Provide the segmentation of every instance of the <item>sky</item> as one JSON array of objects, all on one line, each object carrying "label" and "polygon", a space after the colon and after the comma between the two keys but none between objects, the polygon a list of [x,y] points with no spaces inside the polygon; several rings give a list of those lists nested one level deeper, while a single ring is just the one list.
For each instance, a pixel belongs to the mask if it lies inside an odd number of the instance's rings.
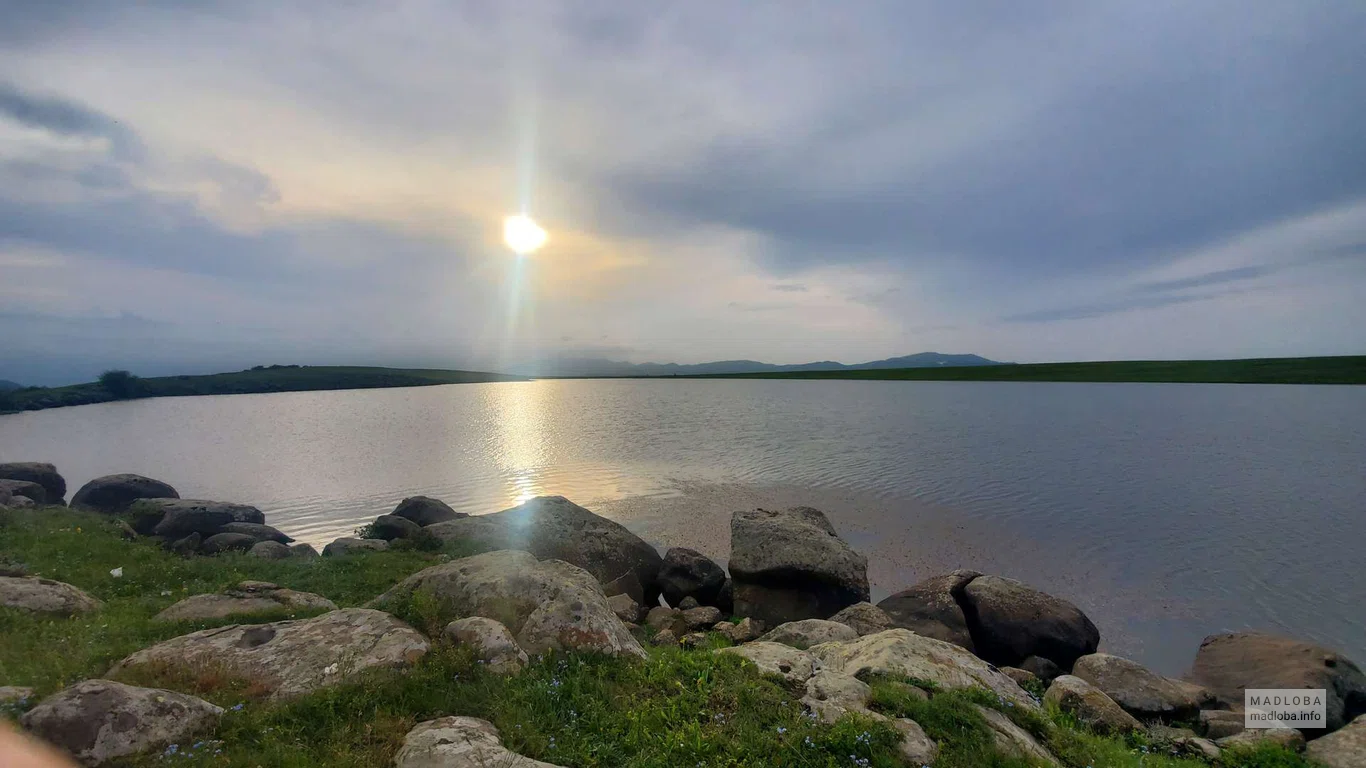
[{"label": "sky", "polygon": [[[544,358],[585,356],[644,362],[870,360],[925,351],[973,353],[1009,362],[1366,354],[1366,5],[1357,0],[830,2],[410,1],[0,0],[0,377],[40,385],[85,380],[112,366],[148,375],[218,371],[268,363],[418,365],[508,370]],[[528,213],[550,234],[542,251],[517,259],[500,240],[504,216]]]}]

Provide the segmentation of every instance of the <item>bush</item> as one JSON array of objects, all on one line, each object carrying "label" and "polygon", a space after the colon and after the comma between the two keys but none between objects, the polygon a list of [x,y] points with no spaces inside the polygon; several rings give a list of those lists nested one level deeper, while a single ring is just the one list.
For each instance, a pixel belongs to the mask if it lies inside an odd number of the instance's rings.
[{"label": "bush", "polygon": [[127,399],[135,397],[141,392],[140,379],[126,370],[108,370],[100,375],[99,382],[101,386],[117,399]]}]

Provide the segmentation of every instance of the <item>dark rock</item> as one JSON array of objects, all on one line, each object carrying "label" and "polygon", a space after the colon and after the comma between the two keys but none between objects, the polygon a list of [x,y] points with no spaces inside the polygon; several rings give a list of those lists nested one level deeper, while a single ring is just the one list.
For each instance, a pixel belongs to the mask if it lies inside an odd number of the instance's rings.
[{"label": "dark rock", "polygon": [[682,617],[689,630],[702,630],[709,629],[722,620],[721,611],[713,606],[701,606],[682,611]]},{"label": "dark rock", "polygon": [[619,580],[627,570],[632,571],[642,587],[641,605],[657,604],[659,593],[657,577],[662,560],[653,547],[618,523],[599,516],[560,496],[535,498],[517,507],[491,514],[472,516],[427,526],[427,530],[444,540],[473,542],[491,549],[515,549],[529,552],[539,558],[553,558],[573,564],[589,572],[601,583]]},{"label": "dark rock", "polygon": [[1097,653],[1081,657],[1074,665],[1072,674],[1100,689],[1126,711],[1138,718],[1146,720],[1154,719],[1187,721],[1197,717],[1201,702],[1180,684],[1153,673],[1135,662],[1115,656]]},{"label": "dark rock", "polygon": [[168,498],[139,499],[130,505],[129,510],[131,514],[152,516],[159,510],[163,516],[152,530],[152,534],[168,539],[177,539],[195,532],[207,537],[222,532],[227,524],[236,522],[264,524],[264,514],[253,506],[216,501]]},{"label": "dark rock", "polygon": [[258,541],[250,535],[239,533],[219,533],[211,536],[202,542],[201,551],[205,554],[216,554],[231,551],[249,551]]},{"label": "dark rock", "polygon": [[403,499],[390,514],[398,517],[405,518],[422,527],[434,524],[467,517],[465,513],[457,512],[440,500],[424,496],[415,496]]},{"label": "dark rock", "polygon": [[297,543],[289,546],[290,553],[296,557],[311,558],[320,556],[318,552],[312,545],[305,543]]},{"label": "dark rock", "polygon": [[1311,728],[1306,732],[1315,735],[1336,730],[1366,711],[1366,677],[1356,663],[1332,650],[1310,643],[1261,633],[1233,633],[1208,636],[1202,643],[1195,658],[1191,679],[1209,689],[1223,702],[1236,707],[1243,706],[1245,688],[1305,688],[1326,690],[1326,731]]},{"label": "dark rock", "polygon": [[88,482],[79,489],[71,499],[71,507],[113,514],[123,512],[131,503],[140,499],[157,498],[179,498],[178,492],[170,485],[160,481],[134,474],[117,474],[97,478]]},{"label": "dark rock", "polygon": [[718,596],[715,606],[721,610],[725,615],[732,615],[734,610],[734,596],[733,579],[727,578]]},{"label": "dark rock", "polygon": [[684,611],[700,607],[702,604],[698,602],[696,598],[690,596],[675,604],[670,603],[679,609]]},{"label": "dark rock", "polygon": [[686,548],[674,547],[666,551],[659,573],[659,584],[665,600],[672,606],[679,607],[683,599],[691,596],[701,605],[715,605],[726,580],[725,570],[701,553]]},{"label": "dark rock", "polygon": [[14,462],[10,463],[0,463],[0,479],[17,480],[33,482],[42,486],[45,493],[45,503],[60,505],[65,503],[64,499],[67,487],[66,481],[52,463],[32,462]]},{"label": "dark rock", "polygon": [[422,526],[405,517],[393,515],[380,515],[371,525],[371,537],[388,541],[400,539],[418,538],[423,531]]},{"label": "dark rock", "polygon": [[266,524],[243,522],[232,522],[221,526],[220,533],[238,533],[252,536],[256,542],[268,541],[277,542],[281,544],[290,544],[294,539],[275,528]]},{"label": "dark rock", "polygon": [[978,572],[969,570],[956,570],[950,573],[929,578],[883,600],[877,604],[891,619],[895,626],[911,630],[920,635],[949,642],[971,651],[976,651],[961,604],[964,589],[968,583],[982,575]]},{"label": "dark rock", "polygon": [[602,582],[602,588],[605,595],[609,597],[620,594],[626,594],[638,603],[644,603],[644,590],[634,570],[628,570],[612,580]]},{"label": "dark rock", "polygon": [[1037,656],[1030,656],[1021,661],[1017,667],[1033,674],[1046,685],[1050,684],[1058,677],[1064,674],[1063,670],[1056,664],[1048,659]]},{"label": "dark rock", "polygon": [[388,550],[388,542],[377,539],[361,539],[350,537],[342,537],[326,545],[322,551],[323,556],[336,556],[378,551]]},{"label": "dark rock", "polygon": [[198,533],[192,533],[188,535],[168,544],[168,548],[172,553],[183,556],[188,556],[198,553],[203,541],[203,536]]},{"label": "dark rock", "polygon": [[825,619],[847,606],[868,600],[867,560],[839,537],[823,513],[807,506],[778,511],[758,509],[733,513],[731,524],[732,555],[729,564],[732,577],[735,615],[756,617],[771,625],[810,618]]},{"label": "dark rock", "polygon": [[1064,670],[1069,670],[1078,657],[1096,652],[1100,637],[1099,631],[1084,613],[1071,603],[1034,589],[1018,581],[997,576],[981,576],[972,580],[964,587],[962,604],[977,654],[992,663],[1019,667],[1028,656],[1041,656],[1054,662]]},{"label": "dark rock", "polygon": [[[45,504],[47,497],[46,490],[41,484],[32,481],[11,479],[0,479],[0,490],[8,493],[13,497],[21,497],[28,498],[36,504]],[[12,497],[10,501],[10,506],[14,506]]]}]

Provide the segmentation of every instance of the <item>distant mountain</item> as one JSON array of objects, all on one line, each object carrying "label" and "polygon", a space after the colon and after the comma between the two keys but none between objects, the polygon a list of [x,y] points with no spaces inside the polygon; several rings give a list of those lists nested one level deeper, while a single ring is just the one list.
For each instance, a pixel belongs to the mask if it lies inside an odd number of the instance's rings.
[{"label": "distant mountain", "polygon": [[560,377],[610,377],[706,375],[771,372],[818,371],[996,365],[1003,364],[972,354],[946,354],[928,352],[852,365],[829,361],[822,361],[802,364],[780,365],[748,360],[729,360],[697,364],[655,363],[637,364],[600,358],[558,358],[513,368],[513,373],[531,376]]},{"label": "distant mountain", "polygon": [[24,385],[18,384],[18,383],[6,380],[0,380],[0,392],[22,389]]}]

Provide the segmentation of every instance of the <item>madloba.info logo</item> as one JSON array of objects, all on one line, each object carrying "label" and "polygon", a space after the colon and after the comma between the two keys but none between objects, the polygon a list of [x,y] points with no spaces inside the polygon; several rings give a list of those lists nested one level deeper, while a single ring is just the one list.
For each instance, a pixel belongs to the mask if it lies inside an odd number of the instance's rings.
[{"label": "madloba.info logo", "polygon": [[1298,728],[1324,728],[1326,724],[1326,689],[1245,689],[1245,728],[1260,729],[1279,727]]}]

